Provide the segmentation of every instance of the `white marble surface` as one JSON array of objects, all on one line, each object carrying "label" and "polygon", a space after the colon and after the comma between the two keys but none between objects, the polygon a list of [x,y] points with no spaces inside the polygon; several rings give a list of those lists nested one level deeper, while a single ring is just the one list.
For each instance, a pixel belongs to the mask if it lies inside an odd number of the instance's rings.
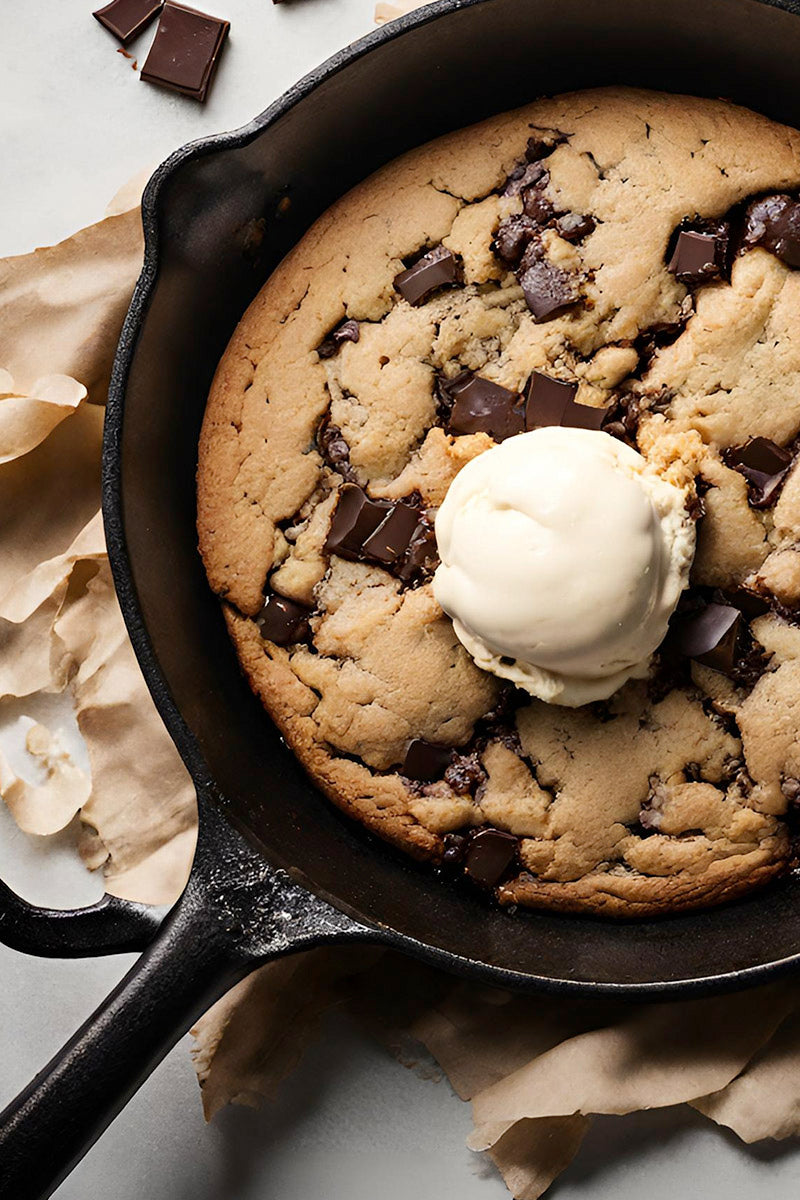
[{"label": "white marble surface", "polygon": [[[379,1193],[386,1200],[500,1200],[508,1194],[489,1165],[463,1148],[470,1115],[445,1084],[421,1081],[344,1024],[334,1022],[274,1104],[256,1112],[238,1109],[224,1112],[206,1129],[185,1044],[178,1047],[58,1193],[60,1200],[369,1200]],[[0,198],[0,254],[20,253],[60,238],[100,216],[108,199],[127,178],[191,138],[242,124],[321,59],[371,28],[373,0],[295,0],[274,8],[268,0],[204,0],[205,6],[231,19],[233,33],[207,106],[142,84],[111,38],[90,16],[91,0],[6,0],[0,79],[0,147],[4,169]],[[794,1200],[800,1188],[800,1149],[794,1145],[747,1148],[682,1109],[597,1122],[578,1158],[552,1191],[559,1200],[670,1200],[679,1197]],[[0,1106],[12,1097],[85,1017],[131,961],[46,962],[27,958],[0,947]],[[35,902],[54,904],[87,903],[97,897],[101,886],[76,864],[69,831],[46,845],[20,834],[0,809],[0,875]],[[0,714],[0,743],[20,761],[25,714],[74,730],[62,699],[6,706]],[[130,48],[141,62],[152,34],[147,32]]]}]

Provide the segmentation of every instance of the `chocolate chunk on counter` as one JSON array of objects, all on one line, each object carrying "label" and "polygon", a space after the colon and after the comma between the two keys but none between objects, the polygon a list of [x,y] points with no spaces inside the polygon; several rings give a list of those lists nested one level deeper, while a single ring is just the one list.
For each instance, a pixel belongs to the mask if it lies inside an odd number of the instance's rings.
[{"label": "chocolate chunk on counter", "polygon": [[407,778],[423,782],[429,782],[442,778],[446,769],[450,763],[452,755],[450,748],[428,742],[422,739],[414,739],[409,743],[404,761],[399,772]]},{"label": "chocolate chunk on counter", "polygon": [[469,371],[465,371],[452,380],[439,379],[439,387],[452,403],[448,424],[448,431],[458,434],[486,433],[498,442],[523,431],[524,426],[523,413],[518,394]]},{"label": "chocolate chunk on counter", "polygon": [[441,287],[453,285],[459,281],[459,271],[458,262],[454,254],[440,244],[427,252],[413,265],[396,276],[393,282],[395,287],[406,301],[414,307],[420,304]]},{"label": "chocolate chunk on counter", "polygon": [[405,582],[411,579],[418,564],[414,562],[414,556],[422,550],[416,540],[425,541],[428,535],[420,533],[419,525],[424,522],[418,509],[406,503],[370,499],[362,489],[353,483],[342,486],[324,550],[350,560],[372,562],[391,569]]},{"label": "chocolate chunk on counter", "polygon": [[793,268],[800,268],[800,202],[787,195],[779,194],[754,201],[747,209],[742,244],[747,249],[759,244],[771,252],[787,265]]},{"label": "chocolate chunk on counter", "polygon": [[312,609],[273,592],[267,599],[265,605],[255,619],[263,638],[281,646],[285,646],[303,641],[308,637],[309,631],[308,617]]},{"label": "chocolate chunk on counter", "polygon": [[598,408],[577,403],[575,399],[578,389],[577,384],[555,378],[534,370],[527,387],[525,411],[525,429],[530,430],[550,426],[562,426],[600,430],[610,410],[606,408]]},{"label": "chocolate chunk on counter", "polygon": [[163,7],[155,38],[141,72],[141,79],[178,92],[203,102],[206,97],[217,68],[220,54],[230,29],[230,22],[168,0]]},{"label": "chocolate chunk on counter", "polygon": [[781,447],[771,440],[763,437],[754,437],[742,446],[729,449],[723,456],[726,463],[745,477],[749,486],[749,502],[753,508],[764,508],[773,503],[789,469],[793,460],[792,452]]},{"label": "chocolate chunk on counter", "polygon": [[668,269],[681,282],[691,287],[728,275],[730,240],[730,223],[726,221],[714,222],[704,222],[697,228],[683,228],[679,230],[674,249],[668,264]]},{"label": "chocolate chunk on counter", "polygon": [[734,675],[739,655],[744,623],[743,615],[737,607],[711,602],[703,609],[679,620],[675,626],[674,645],[679,652],[699,663],[728,676]]},{"label": "chocolate chunk on counter", "polygon": [[163,0],[113,0],[108,4],[91,14],[124,45],[138,35],[155,17],[161,9]]},{"label": "chocolate chunk on counter", "polygon": [[357,321],[348,319],[330,333],[319,346],[317,352],[321,359],[327,359],[333,357],[344,342],[358,343],[360,336],[360,329]]},{"label": "chocolate chunk on counter", "polygon": [[486,887],[493,887],[504,877],[516,859],[519,842],[517,836],[495,829],[486,829],[479,832],[469,839],[463,858],[464,871],[474,882]]}]

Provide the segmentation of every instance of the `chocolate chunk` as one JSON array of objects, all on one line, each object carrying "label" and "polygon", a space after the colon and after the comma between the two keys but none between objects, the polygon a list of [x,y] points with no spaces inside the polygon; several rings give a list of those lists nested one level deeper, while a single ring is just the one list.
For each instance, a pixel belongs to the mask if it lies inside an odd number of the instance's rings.
[{"label": "chocolate chunk", "polygon": [[719,602],[731,604],[738,609],[744,616],[749,621],[767,613],[770,609],[768,601],[756,593],[742,587],[714,594],[719,596]]},{"label": "chocolate chunk", "polygon": [[536,185],[544,176],[548,175],[546,168],[537,162],[517,166],[508,178],[504,191],[504,195],[510,197],[520,195],[523,191]]},{"label": "chocolate chunk", "polygon": [[337,352],[342,344],[347,341],[355,343],[359,342],[360,332],[358,321],[350,319],[345,321],[328,335],[319,346],[317,351],[320,358],[325,359],[333,357]]},{"label": "chocolate chunk", "polygon": [[525,414],[525,426],[527,430],[556,425],[578,428],[600,430],[610,410],[606,408],[598,408],[577,403],[575,399],[578,389],[577,384],[555,378],[534,370],[527,387]]},{"label": "chocolate chunk", "polygon": [[348,483],[341,489],[325,547],[327,553],[336,553],[342,557],[357,560],[362,556],[364,542],[375,532],[386,517],[391,507],[386,501],[371,501],[362,489],[354,484]]},{"label": "chocolate chunk", "polygon": [[[685,328],[685,320],[674,322],[660,323],[643,330],[634,341],[633,345],[640,357],[640,368],[642,372],[648,368],[659,350],[673,344],[681,335]],[[690,314],[688,310],[686,314],[687,319]]]},{"label": "chocolate chunk", "polygon": [[323,418],[318,430],[317,439],[322,455],[332,468],[337,471],[347,480],[352,481],[354,474],[350,465],[350,449],[339,428],[330,421],[329,414]]},{"label": "chocolate chunk", "polygon": [[754,437],[742,446],[728,449],[723,456],[727,464],[745,477],[749,486],[749,502],[753,508],[763,508],[769,506],[777,497],[777,493],[793,461],[792,452],[781,447],[771,440],[763,437]]},{"label": "chocolate chunk", "polygon": [[111,0],[113,1],[91,14],[124,45],[125,45],[140,33],[158,13],[162,6],[163,0]]},{"label": "chocolate chunk", "polygon": [[570,276],[560,267],[539,256],[530,256],[531,243],[523,258],[518,278],[528,307],[537,324],[561,313],[576,302],[577,298]]},{"label": "chocolate chunk", "polygon": [[447,767],[451,761],[452,751],[447,747],[430,743],[422,739],[414,739],[409,743],[403,764],[400,769],[400,773],[410,779],[427,782],[442,778]]},{"label": "chocolate chunk", "polygon": [[267,599],[265,605],[255,619],[262,637],[280,646],[284,646],[303,641],[308,637],[309,631],[308,616],[312,609],[273,592]]},{"label": "chocolate chunk", "polygon": [[745,633],[745,648],[739,651],[739,655],[734,665],[732,677],[738,686],[750,689],[755,685],[764,673],[773,655],[751,637],[748,629]]},{"label": "chocolate chunk", "polygon": [[555,215],[556,210],[553,204],[544,194],[544,190],[549,182],[549,173],[545,172],[541,179],[533,186],[524,189],[521,194],[523,213],[540,226],[546,226]]},{"label": "chocolate chunk", "polygon": [[727,275],[730,238],[730,224],[726,221],[714,222],[704,222],[700,228],[684,228],[679,230],[674,249],[668,264],[668,270],[674,274],[679,281],[690,287]]},{"label": "chocolate chunk", "polygon": [[553,140],[547,141],[536,136],[531,136],[527,142],[525,155],[528,162],[532,163],[548,156],[560,145],[567,141],[566,135],[557,133]]},{"label": "chocolate chunk", "polygon": [[458,755],[447,768],[444,776],[445,780],[454,791],[459,794],[474,794],[478,787],[486,781],[487,775],[481,764],[478,754],[474,753]]},{"label": "chocolate chunk", "polygon": [[516,214],[500,222],[494,243],[494,250],[501,259],[509,265],[516,266],[520,261],[527,247],[538,231],[536,223],[529,217],[522,214]]},{"label": "chocolate chunk", "polygon": [[593,232],[596,226],[594,219],[590,216],[571,212],[567,212],[558,217],[555,223],[555,228],[561,237],[570,242],[578,242]]},{"label": "chocolate chunk", "polygon": [[493,829],[486,829],[479,832],[471,838],[465,852],[463,861],[465,873],[475,882],[483,886],[494,887],[508,871],[516,858],[518,846],[518,838],[514,835]]},{"label": "chocolate chunk", "polygon": [[153,44],[141,72],[141,79],[170,89],[204,102],[217,68],[219,56],[230,29],[230,22],[168,0],[163,7]]},{"label": "chocolate chunk", "polygon": [[527,389],[525,413],[525,425],[528,430],[548,426],[561,425],[567,406],[573,403],[578,389],[578,384],[555,378],[535,370],[530,378]]},{"label": "chocolate chunk", "polygon": [[384,564],[391,564],[404,554],[418,525],[419,514],[414,508],[402,503],[396,503],[390,507],[382,522],[372,534],[364,540],[361,552],[365,558]]},{"label": "chocolate chunk", "polygon": [[444,850],[441,861],[442,867],[446,869],[461,866],[469,841],[468,835],[451,833],[444,836]]},{"label": "chocolate chunk", "polygon": [[518,394],[471,372],[463,372],[454,379],[442,381],[439,386],[453,402],[448,424],[448,431],[459,434],[486,433],[498,442],[523,431],[523,415]]},{"label": "chocolate chunk", "polygon": [[386,567],[398,563],[402,570],[404,558],[416,534],[420,520],[420,512],[409,504],[370,499],[362,489],[355,484],[347,483],[341,489],[324,550],[354,561],[371,561]]},{"label": "chocolate chunk", "polygon": [[394,568],[394,573],[403,583],[410,584],[424,581],[432,576],[438,564],[438,550],[434,528],[426,516],[422,515],[416,528],[409,542],[408,547],[402,559]]},{"label": "chocolate chunk", "polygon": [[395,287],[409,304],[416,306],[420,304],[441,287],[457,283],[459,279],[458,263],[454,254],[440,244],[427,252],[413,265],[396,276],[393,281]]},{"label": "chocolate chunk", "polygon": [[729,676],[733,675],[737,660],[744,621],[742,614],[737,607],[712,603],[701,610],[677,622],[675,628],[675,645],[679,652],[699,663]]},{"label": "chocolate chunk", "polygon": [[778,194],[755,201],[747,208],[742,245],[747,248],[760,244],[790,267],[800,268],[800,202],[787,195]]}]

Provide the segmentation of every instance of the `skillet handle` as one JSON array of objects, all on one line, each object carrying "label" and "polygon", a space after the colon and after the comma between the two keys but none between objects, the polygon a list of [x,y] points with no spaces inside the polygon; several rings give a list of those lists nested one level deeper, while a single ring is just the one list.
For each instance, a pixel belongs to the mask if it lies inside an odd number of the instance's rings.
[{"label": "skillet handle", "polygon": [[144,905],[107,894],[95,904],[76,910],[50,909],[36,906],[25,901],[0,880],[0,943],[21,952],[44,957],[71,958],[106,955],[144,950],[154,938],[167,912],[167,908]]},{"label": "skillet handle", "polygon": [[0,1115],[0,1197],[16,1200],[44,1200],[57,1188],[173,1046],[212,1003],[256,967],[272,959],[323,943],[371,940],[373,933],[305,891],[254,853],[221,815],[201,801],[201,832],[195,864],[185,892],[163,924],[158,936],[110,996],[22,1093]]}]

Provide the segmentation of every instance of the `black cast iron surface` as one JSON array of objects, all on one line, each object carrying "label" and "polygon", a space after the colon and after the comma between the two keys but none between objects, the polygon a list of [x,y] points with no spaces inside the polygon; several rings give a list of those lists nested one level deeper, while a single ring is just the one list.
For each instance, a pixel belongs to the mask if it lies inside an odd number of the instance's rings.
[{"label": "black cast iron surface", "polygon": [[[108,547],[123,614],[151,692],[198,788],[201,836],[188,889],[138,964],[71,1042],[0,1117],[0,1196],[35,1200],[50,1193],[198,1014],[254,966],[293,951],[331,942],[377,941],[493,985],[641,999],[752,985],[800,963],[800,880],[791,877],[753,897],[716,910],[646,922],[615,923],[547,914],[501,912],[386,848],[347,821],[318,795],[279,737],[241,675],[196,551],[194,481],[197,437],[212,372],[242,312],[276,264],[332,201],[376,168],[413,145],[544,93],[614,82],[728,97],[800,126],[800,92],[795,85],[800,36],[796,3],[765,0],[674,0],[668,7],[643,0],[443,0],[379,30],[328,61],[248,126],[180,149],[154,174],[142,202],[147,254],[118,349],[106,418],[103,497]],[[80,913],[58,915],[26,905],[0,885],[0,940],[32,953],[72,955],[138,948],[149,943],[163,915],[108,899]]]}]

